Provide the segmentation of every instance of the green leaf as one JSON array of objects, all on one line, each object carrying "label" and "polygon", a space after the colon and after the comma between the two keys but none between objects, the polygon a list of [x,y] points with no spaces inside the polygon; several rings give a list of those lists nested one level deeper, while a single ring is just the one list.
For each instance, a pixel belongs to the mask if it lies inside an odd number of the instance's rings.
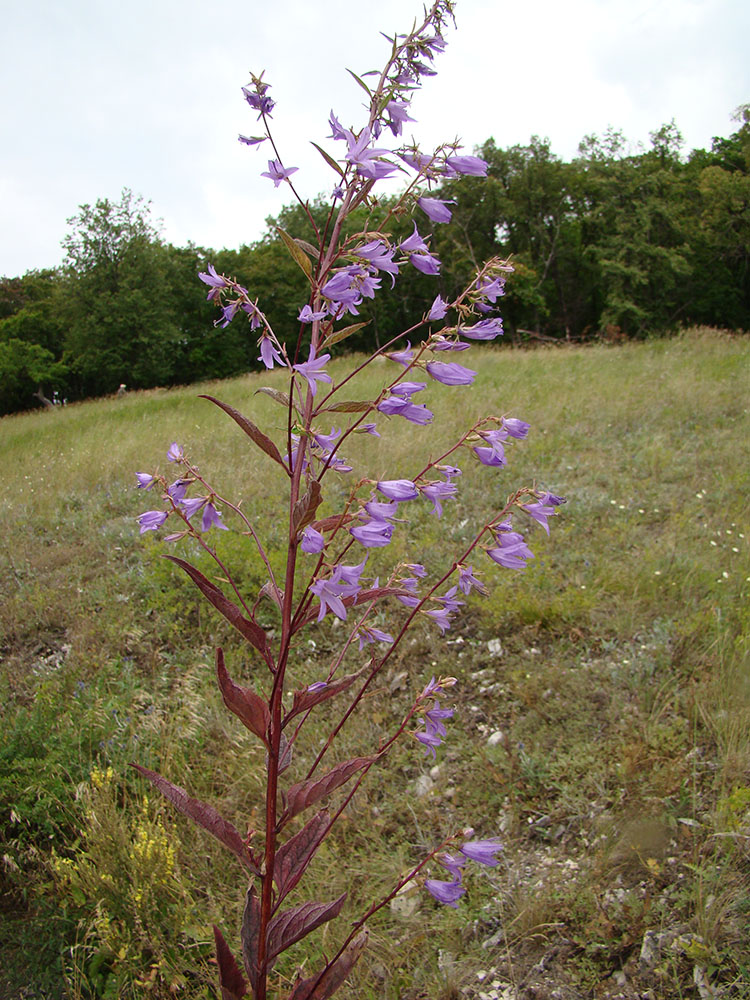
[{"label": "green leaf", "polygon": [[292,257],[308,278],[312,277],[312,267],[309,259],[291,236],[279,227],[275,227],[284,242],[287,249]]},{"label": "green leaf", "polygon": [[364,81],[351,70],[347,69],[347,71],[366,93],[372,100],[372,93],[370,89]]},{"label": "green leaf", "polygon": [[344,176],[344,172],[340,165],[321,147],[317,143],[313,142],[311,144],[317,149],[328,165],[332,167],[343,179]]}]

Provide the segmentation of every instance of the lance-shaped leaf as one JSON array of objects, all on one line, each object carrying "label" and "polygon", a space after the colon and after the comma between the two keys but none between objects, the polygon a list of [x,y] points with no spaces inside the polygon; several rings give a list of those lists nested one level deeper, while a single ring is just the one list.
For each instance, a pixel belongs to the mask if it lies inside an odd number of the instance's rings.
[{"label": "lance-shaped leaf", "polygon": [[310,261],[308,257],[291,236],[279,227],[275,227],[282,239],[289,253],[308,278],[312,276],[312,269]]},{"label": "lance-shaped leaf", "polygon": [[244,965],[254,993],[257,993],[259,977],[258,953],[260,937],[261,917],[260,904],[252,884],[247,891],[241,929],[241,940]]},{"label": "lance-shaped leaf", "polygon": [[343,179],[344,176],[344,172],[338,163],[321,147],[317,143],[313,142],[311,144],[317,149],[328,165],[332,167]]},{"label": "lance-shaped leaf", "polygon": [[338,958],[317,975],[297,982],[288,1000],[328,1000],[343,984],[359,958],[367,943],[368,937],[368,931],[365,927],[360,933],[356,935]]},{"label": "lance-shaped leaf", "polygon": [[217,961],[222,1000],[242,1000],[247,992],[247,983],[239,968],[235,959],[220,931],[214,924],[213,928],[215,940]]},{"label": "lance-shaped leaf", "polygon": [[305,493],[297,502],[294,507],[293,516],[293,528],[295,533],[300,531],[314,520],[317,509],[322,501],[320,482],[312,478]]},{"label": "lance-shaped leaf", "polygon": [[260,448],[271,458],[286,469],[284,462],[278,449],[272,440],[266,435],[250,420],[234,408],[210,395],[200,394],[200,396],[214,403],[231,417],[238,425],[254,442]]},{"label": "lance-shaped leaf", "polygon": [[292,707],[285,716],[282,725],[286,726],[293,717],[305,711],[347,689],[362,675],[363,669],[353,674],[347,675],[339,679],[328,682],[325,687],[316,690],[302,689],[294,691]]},{"label": "lance-shaped leaf", "polygon": [[372,402],[368,401],[342,401],[319,409],[316,413],[329,412],[365,412],[372,408]]},{"label": "lance-shaped leaf", "polygon": [[337,916],[340,912],[347,897],[346,891],[336,900],[326,903],[310,901],[276,915],[268,926],[267,949],[269,960],[274,958],[318,927]]},{"label": "lance-shaped leaf", "polygon": [[226,597],[222,590],[205,577],[202,573],[190,564],[178,557],[170,555],[163,556],[173,562],[184,570],[214,607],[257,649],[262,653],[268,662],[270,658],[270,652],[265,631],[254,622],[244,616],[238,607]]},{"label": "lance-shaped leaf", "polygon": [[223,652],[219,647],[216,662],[218,683],[226,707],[237,716],[247,728],[267,744],[267,732],[270,719],[270,714],[266,702],[251,689],[242,687],[234,683],[225,668]]},{"label": "lance-shaped leaf", "polygon": [[365,92],[371,99],[372,93],[370,89],[364,81],[356,74],[351,70],[347,69],[347,71],[353,78],[362,88]]},{"label": "lance-shaped leaf", "polygon": [[176,808],[210,833],[226,847],[235,854],[244,865],[256,875],[260,874],[260,870],[253,860],[239,833],[231,823],[222,818],[214,807],[190,796],[184,789],[170,782],[158,773],[136,764],[131,764],[136,770],[150,781]]},{"label": "lance-shaped leaf", "polygon": [[367,326],[370,321],[353,324],[339,330],[333,332],[325,337],[324,346],[328,347],[340,342]]},{"label": "lance-shaped leaf", "polygon": [[285,821],[292,818],[314,803],[327,796],[347,782],[351,776],[377,760],[377,756],[352,758],[337,765],[321,777],[313,778],[291,785],[286,794],[286,809],[284,815]]},{"label": "lance-shaped leaf", "polygon": [[313,522],[313,527],[317,530],[322,533],[339,529],[355,519],[354,515],[348,514],[338,514]]},{"label": "lance-shaped leaf", "polygon": [[288,407],[290,402],[290,398],[288,394],[272,387],[261,387],[255,391],[255,394],[261,393],[267,395],[283,406]]},{"label": "lance-shaped leaf", "polygon": [[301,830],[278,848],[274,863],[273,876],[279,891],[278,903],[296,886],[314,855],[330,826],[330,817],[327,810],[320,810]]}]

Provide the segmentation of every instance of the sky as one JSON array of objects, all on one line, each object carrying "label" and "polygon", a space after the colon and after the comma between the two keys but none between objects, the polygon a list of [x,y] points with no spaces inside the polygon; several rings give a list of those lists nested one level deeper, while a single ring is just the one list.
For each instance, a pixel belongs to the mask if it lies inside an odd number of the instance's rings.
[{"label": "sky", "polygon": [[[376,4],[355,4],[348,0],[135,0],[114,3],[101,0],[0,0],[4,41],[0,72],[0,275],[10,276],[63,263],[61,242],[79,205],[105,198],[117,201],[124,186],[149,201],[164,238],[174,244],[237,248],[262,236],[266,220],[291,200],[289,189],[259,175],[268,168],[266,146],[247,148],[237,141],[238,133],[257,134],[256,117],[243,100],[240,88],[263,69],[275,100],[274,133],[285,166],[298,166],[294,181],[303,198],[332,191],[335,176],[310,143],[314,140],[339,156],[341,148],[327,139],[332,108],[345,127],[361,128],[365,96],[347,72],[381,68],[389,49],[380,32],[407,32],[423,7],[413,0],[381,0]],[[424,150],[460,136],[468,152],[492,136],[499,147],[526,143],[533,134],[549,138],[554,153],[565,160],[574,156],[582,136],[620,128],[636,149],[649,143],[649,132],[674,119],[685,140],[685,150],[710,147],[712,137],[732,134],[734,109],[750,100],[750,4],[745,0],[455,0],[456,28],[446,32],[447,48],[414,101],[409,131]]]}]

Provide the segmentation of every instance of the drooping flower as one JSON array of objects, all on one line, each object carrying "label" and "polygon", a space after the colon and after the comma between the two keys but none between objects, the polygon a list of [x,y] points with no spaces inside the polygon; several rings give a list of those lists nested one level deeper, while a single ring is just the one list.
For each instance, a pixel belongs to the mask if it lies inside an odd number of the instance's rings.
[{"label": "drooping flower", "polygon": [[208,501],[208,497],[197,497],[195,498],[186,498],[179,501],[179,505],[183,510],[186,516],[189,520],[197,511],[201,510]]},{"label": "drooping flower", "polygon": [[312,554],[320,553],[325,548],[325,539],[323,535],[311,526],[307,526],[304,530],[300,547],[305,553]]},{"label": "drooping flower", "polygon": [[487,594],[487,588],[481,581],[474,576],[473,570],[473,566],[462,566],[459,567],[459,577],[458,586],[461,591],[467,595],[474,589],[483,594]]},{"label": "drooping flower", "polygon": [[503,326],[501,317],[481,320],[472,326],[461,328],[460,332],[463,336],[473,340],[480,340],[485,341],[492,340],[499,335],[503,335]]},{"label": "drooping flower", "polygon": [[205,532],[209,530],[213,527],[223,530],[228,530],[227,526],[221,521],[221,514],[210,500],[205,506],[201,521],[201,530]]},{"label": "drooping flower", "polygon": [[497,547],[486,549],[487,554],[493,561],[507,568],[524,570],[526,566],[526,562],[535,557],[524,541],[523,535],[512,530],[511,521],[506,521],[496,526],[495,533]]},{"label": "drooping flower", "polygon": [[399,244],[399,248],[404,252],[410,253],[415,252],[420,252],[429,253],[429,247],[418,232],[416,223],[415,221],[413,234]]},{"label": "drooping flower", "polygon": [[207,272],[199,272],[198,276],[200,280],[209,285],[210,289],[207,296],[207,300],[219,300],[221,289],[229,287],[229,284],[224,277],[218,274],[212,264],[208,263]]},{"label": "drooping flower", "polygon": [[467,368],[455,362],[446,362],[432,361],[426,363],[426,371],[433,379],[446,385],[467,385],[472,384],[476,376],[477,372]]},{"label": "drooping flower", "polygon": [[447,852],[437,857],[438,862],[450,872],[454,876],[454,880],[461,878],[461,869],[465,866],[467,859],[460,854],[454,854]]},{"label": "drooping flower", "polygon": [[330,359],[330,354],[324,354],[316,358],[314,349],[311,343],[308,361],[306,362],[294,365],[293,369],[304,377],[308,384],[312,396],[316,395],[318,382],[332,383],[332,378],[324,369],[326,364]]},{"label": "drooping flower", "polygon": [[273,180],[275,187],[278,187],[281,182],[289,178],[292,174],[298,170],[296,167],[284,168],[280,160],[276,159],[268,160],[268,170],[261,173],[261,176],[265,176]]},{"label": "drooping flower", "polygon": [[360,652],[367,644],[377,642],[384,642],[393,643],[393,636],[386,632],[373,626],[362,626],[354,635],[358,640]]},{"label": "drooping flower", "polygon": [[164,511],[147,511],[140,515],[137,519],[140,525],[140,534],[150,531],[155,531],[164,524],[169,514]]},{"label": "drooping flower", "polygon": [[349,533],[362,545],[367,548],[381,548],[387,546],[390,542],[393,532],[393,525],[385,521],[374,518],[361,524],[349,529]]},{"label": "drooping flower", "polygon": [[423,496],[433,503],[433,508],[432,512],[436,514],[439,519],[443,515],[442,500],[455,497],[458,489],[454,483],[447,481],[436,481],[424,485],[420,485],[419,489]]},{"label": "drooping flower", "polygon": [[448,309],[448,303],[445,302],[439,294],[435,299],[427,315],[427,321],[436,321],[445,317]]},{"label": "drooping flower", "polygon": [[150,490],[156,481],[155,477],[153,475],[146,473],[140,473],[136,472],[135,475],[138,481],[137,488],[146,490]]},{"label": "drooping flower", "polygon": [[281,355],[269,335],[265,332],[259,341],[260,351],[259,358],[267,369],[272,369],[276,363],[283,367],[285,363]]},{"label": "drooping flower", "polygon": [[447,206],[449,202],[439,199],[422,196],[418,199],[417,204],[431,220],[437,223],[449,223],[453,214]]},{"label": "drooping flower", "polygon": [[536,502],[532,503],[519,505],[525,511],[542,526],[548,536],[550,534],[548,522],[548,518],[557,514],[555,506],[545,504],[541,502]]},{"label": "drooping flower", "polygon": [[425,879],[425,887],[437,902],[454,908],[458,908],[458,901],[466,890],[461,884],[459,879],[455,879],[451,882],[429,879]]},{"label": "drooping flower", "polygon": [[462,174],[472,176],[487,176],[488,168],[488,164],[483,160],[477,156],[465,155],[463,156],[452,156],[446,157],[446,163],[449,169],[457,174]]},{"label": "drooping flower", "polygon": [[416,121],[408,115],[408,102],[392,100],[387,104],[385,109],[389,116],[390,120],[388,124],[394,136],[402,135],[403,123]]},{"label": "drooping flower", "polygon": [[497,867],[498,861],[495,856],[502,848],[502,844],[499,838],[491,838],[487,839],[470,841],[462,845],[460,851],[466,858],[490,867]]},{"label": "drooping flower", "polygon": [[298,315],[298,320],[303,323],[308,324],[312,322],[324,319],[327,315],[327,309],[325,306],[320,310],[314,311],[309,304],[303,306]]},{"label": "drooping flower", "polygon": [[517,418],[504,418],[502,425],[504,430],[512,437],[518,439],[522,439],[526,437],[531,425]]},{"label": "drooping flower", "polygon": [[411,349],[411,345],[408,341],[406,348],[399,351],[387,352],[386,357],[400,364],[405,367],[407,367],[412,363],[414,356],[413,350]]},{"label": "drooping flower", "polygon": [[173,462],[178,462],[182,461],[184,454],[182,447],[177,442],[173,442],[169,448],[167,454],[168,461]]},{"label": "drooping flower", "polygon": [[441,263],[438,257],[430,253],[412,253],[409,257],[410,263],[418,270],[422,273],[429,275],[436,275],[440,273],[440,267]]},{"label": "drooping flower", "polygon": [[412,403],[407,399],[391,396],[377,404],[377,410],[388,415],[398,415],[418,425],[423,426],[432,422],[434,415],[426,406]]},{"label": "drooping flower", "polygon": [[241,134],[238,137],[238,141],[248,146],[254,146],[266,141],[267,137],[265,136],[253,136],[249,137]]},{"label": "drooping flower", "polygon": [[392,500],[403,501],[414,499],[420,494],[412,481],[404,479],[398,480],[378,481],[376,484],[377,488],[383,495]]}]

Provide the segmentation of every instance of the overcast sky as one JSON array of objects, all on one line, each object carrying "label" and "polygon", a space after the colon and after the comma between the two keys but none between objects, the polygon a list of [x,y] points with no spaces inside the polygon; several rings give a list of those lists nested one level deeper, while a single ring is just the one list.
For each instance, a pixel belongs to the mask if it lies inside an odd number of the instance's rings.
[{"label": "overcast sky", "polygon": [[[255,116],[242,99],[240,87],[263,68],[276,102],[275,129],[284,164],[300,167],[294,182],[305,197],[332,190],[333,176],[309,141],[325,144],[331,107],[345,126],[362,127],[364,96],[344,68],[360,72],[381,67],[389,48],[379,32],[407,31],[422,5],[411,0],[382,0],[367,5],[344,0],[37,0],[0,0],[3,40],[0,133],[0,276],[60,264],[66,221],[82,203],[105,197],[116,200],[125,185],[151,202],[167,241],[218,248],[253,242],[264,230],[264,219],[290,200],[288,190],[258,175],[267,168],[265,147],[250,149],[238,144],[237,133],[255,134]],[[532,133],[549,137],[555,154],[570,159],[584,134],[617,127],[634,143],[648,144],[648,133],[674,117],[689,149],[709,146],[712,136],[734,132],[731,113],[750,98],[750,2],[740,0],[456,0],[457,29],[447,32],[448,49],[437,61],[438,76],[427,81],[413,104],[413,135],[426,148],[460,135],[468,150],[492,136],[500,147],[527,142]]]}]

